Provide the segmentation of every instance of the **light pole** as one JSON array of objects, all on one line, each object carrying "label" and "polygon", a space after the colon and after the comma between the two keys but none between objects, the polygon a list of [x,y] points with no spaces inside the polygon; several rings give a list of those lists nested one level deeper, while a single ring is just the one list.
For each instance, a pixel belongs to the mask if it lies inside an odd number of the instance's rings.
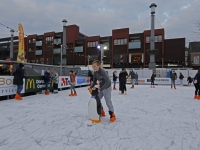
[{"label": "light pole", "polygon": [[88,54],[88,72],[89,70],[89,60],[90,56]]},{"label": "light pole", "polygon": [[151,9],[151,33],[150,42],[151,40],[150,45],[150,58],[149,69],[154,71],[156,70],[155,55],[153,52],[155,49],[155,38],[154,27],[155,9],[157,6],[155,3],[152,3],[150,7]]},{"label": "light pole", "polygon": [[12,29],[10,30],[11,34],[11,38],[10,49],[10,58],[12,61],[13,57],[13,40],[14,32],[16,32]]},{"label": "light pole", "polygon": [[103,62],[104,54],[104,50],[107,50],[108,49],[106,45],[102,44],[100,44],[96,47],[100,50],[101,54],[100,58],[101,62],[101,66],[103,69]]},{"label": "light pole", "polygon": [[60,51],[61,56],[60,65],[60,76],[62,76],[62,55],[63,51],[62,53],[63,49],[61,44],[61,53]]},{"label": "light pole", "polygon": [[62,23],[63,21],[63,40],[62,44],[63,46],[62,50],[63,50],[62,54],[65,55],[65,58],[62,58],[62,61],[64,65],[67,65],[67,59],[66,55],[67,57],[66,46],[66,26],[67,20],[65,19],[63,19]]}]

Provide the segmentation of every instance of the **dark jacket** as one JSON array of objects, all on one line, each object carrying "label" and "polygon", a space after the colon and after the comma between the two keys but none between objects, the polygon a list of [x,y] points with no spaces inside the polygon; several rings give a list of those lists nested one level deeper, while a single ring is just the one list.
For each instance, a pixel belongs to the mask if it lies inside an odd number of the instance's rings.
[{"label": "dark jacket", "polygon": [[200,84],[200,73],[197,73],[194,78],[193,81],[197,80],[197,83],[193,83],[196,84]]},{"label": "dark jacket", "polygon": [[47,83],[50,81],[50,73],[46,72],[44,74],[44,82]]},{"label": "dark jacket", "polygon": [[138,74],[135,74],[135,79],[138,80]]},{"label": "dark jacket", "polygon": [[170,75],[171,80],[176,80],[177,78],[177,74],[175,73],[171,73],[171,77]]},{"label": "dark jacket", "polygon": [[23,85],[23,78],[25,78],[24,74],[24,70],[18,67],[14,73],[13,72],[14,77],[13,84],[16,85]]},{"label": "dark jacket", "polygon": [[135,75],[137,75],[133,72],[131,70],[128,76],[128,77],[131,76],[131,79],[135,79]]},{"label": "dark jacket", "polygon": [[185,77],[181,74],[180,74],[179,79],[183,80],[182,79]]},{"label": "dark jacket", "polygon": [[153,74],[152,73],[151,80],[151,81],[155,81],[156,73],[155,75]]},{"label": "dark jacket", "polygon": [[123,72],[120,72],[119,77],[119,82],[122,83],[126,83],[126,79],[128,75],[129,74],[125,71],[121,71]]},{"label": "dark jacket", "polygon": [[[192,78],[190,77],[188,77],[187,81],[190,83],[192,83]],[[200,83],[198,80],[199,77],[197,77],[197,83]]]},{"label": "dark jacket", "polygon": [[117,77],[118,78],[113,72],[113,81],[117,81]]}]

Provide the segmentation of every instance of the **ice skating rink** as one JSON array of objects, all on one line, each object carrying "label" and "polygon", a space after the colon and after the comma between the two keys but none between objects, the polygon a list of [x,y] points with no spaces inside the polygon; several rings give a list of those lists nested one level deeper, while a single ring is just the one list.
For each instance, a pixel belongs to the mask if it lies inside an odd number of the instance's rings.
[{"label": "ice skating rink", "polygon": [[106,117],[102,118],[102,122],[92,126],[87,126],[87,120],[88,104],[90,95],[86,87],[77,89],[78,95],[77,97],[68,98],[69,90],[59,92],[57,95],[39,95],[24,97],[22,101],[10,100],[0,101],[0,150],[200,150],[200,101],[193,99],[194,93],[194,87],[177,87],[177,90],[171,90],[169,86],[157,86],[153,89],[146,85],[139,85],[134,89],[130,89],[130,85],[128,85],[128,95],[119,95],[119,91],[112,91],[112,99],[117,119],[115,123],[110,123],[108,112],[104,99],[101,100],[106,112]]}]

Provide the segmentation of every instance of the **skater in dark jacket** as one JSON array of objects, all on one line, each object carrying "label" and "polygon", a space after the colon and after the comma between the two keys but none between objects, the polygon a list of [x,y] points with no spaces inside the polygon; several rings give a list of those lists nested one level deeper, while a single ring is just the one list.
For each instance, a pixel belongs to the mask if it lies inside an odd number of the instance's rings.
[{"label": "skater in dark jacket", "polygon": [[22,98],[20,94],[23,89],[23,78],[25,78],[24,73],[25,72],[24,69],[24,65],[21,63],[20,62],[15,72],[13,73],[14,77],[13,84],[16,85],[17,85],[17,92],[14,99],[18,100],[22,100]]},{"label": "skater in dark jacket", "polygon": [[113,74],[113,81],[114,83],[113,90],[118,90],[116,88],[116,84],[117,78],[118,78],[116,74],[117,74],[117,71],[114,71]]},{"label": "skater in dark jacket", "polygon": [[188,86],[191,86],[192,80],[193,79],[189,76],[187,80],[188,82]]},{"label": "skater in dark jacket", "polygon": [[195,92],[194,99],[196,99],[200,100],[200,69],[199,69],[195,76],[193,81],[195,88]]},{"label": "skater in dark jacket", "polygon": [[131,69],[129,74],[128,77],[131,76],[131,81],[132,87],[131,87],[133,90],[135,83],[135,75],[136,75],[133,69]]},{"label": "skater in dark jacket", "polygon": [[174,84],[174,89],[176,89],[175,82],[176,78],[177,80],[177,75],[175,71],[173,70],[170,77],[171,79],[171,88],[172,90]]},{"label": "skater in dark jacket", "polygon": [[136,71],[135,78],[135,82],[136,80],[135,84],[138,85],[138,75]]},{"label": "skater in dark jacket", "polygon": [[48,85],[50,81],[50,71],[48,68],[44,74],[44,78],[45,88],[45,95],[49,95],[48,89]]},{"label": "skater in dark jacket", "polygon": [[128,74],[129,73],[127,73],[125,68],[123,68],[119,75],[119,79],[120,85],[121,94],[124,94],[126,90],[126,82]]},{"label": "skater in dark jacket", "polygon": [[155,88],[154,83],[156,75],[156,73],[154,72],[151,77],[151,88]]},{"label": "skater in dark jacket", "polygon": [[180,71],[179,80],[180,78],[180,85],[183,86],[183,79],[184,77]]}]

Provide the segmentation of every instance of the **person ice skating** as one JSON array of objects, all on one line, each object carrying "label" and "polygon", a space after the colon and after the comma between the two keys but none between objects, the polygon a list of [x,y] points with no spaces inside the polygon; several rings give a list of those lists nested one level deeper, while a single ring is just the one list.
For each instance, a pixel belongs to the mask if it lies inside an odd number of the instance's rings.
[{"label": "person ice skating", "polygon": [[138,75],[136,71],[135,78],[135,84],[138,85]]},{"label": "person ice skating", "polygon": [[120,88],[122,96],[124,93],[125,95],[126,89],[127,91],[126,87],[126,84],[127,80],[126,82],[128,74],[129,73],[127,73],[125,68],[122,68],[122,70],[119,75]]},{"label": "person ice skating", "polygon": [[151,77],[151,88],[155,88],[154,83],[156,75],[156,73],[154,72]]},{"label": "person ice skating", "polygon": [[114,86],[113,84],[113,90],[118,90],[116,88],[116,84],[117,78],[118,78],[116,74],[117,74],[117,71],[114,71],[113,74],[113,82]]},{"label": "person ice skating", "polygon": [[[68,95],[71,96],[77,96],[77,93],[75,89],[75,84],[76,80],[75,82],[76,74],[73,73],[73,70],[71,70],[70,73],[70,80],[69,84],[72,86],[70,86],[71,92],[72,93]],[[74,90],[74,94],[73,92]]]},{"label": "person ice skating", "polygon": [[48,90],[48,86],[50,81],[50,69],[47,69],[45,73],[44,72],[44,76],[45,90],[45,95],[49,95],[50,94]]},{"label": "person ice skating", "polygon": [[52,77],[53,81],[53,93],[58,93],[58,79],[59,77],[56,69],[54,69],[53,74],[51,77]]},{"label": "person ice skating", "polygon": [[180,80],[180,85],[183,86],[183,79],[184,77],[182,73],[180,72],[179,78]]},{"label": "person ice skating", "polygon": [[174,89],[176,89],[175,80],[177,79],[177,75],[175,71],[173,70],[170,77],[171,79],[171,89],[172,89],[174,85]]},{"label": "person ice skating", "polygon": [[[111,93],[112,89],[111,85],[111,81],[108,76],[105,70],[101,68],[101,62],[99,61],[94,61],[92,64],[92,65],[94,72],[94,78],[92,86],[89,87],[88,90],[91,90],[95,85],[97,81],[97,79],[100,83],[100,87],[98,91],[99,92],[98,96],[100,100],[104,97],[106,102],[106,104],[109,110],[110,117],[110,121],[113,122],[117,119],[116,118],[114,111],[114,108],[112,104],[111,97]],[[105,116],[105,112],[102,108],[102,111],[101,116]]]},{"label": "person ice skating", "polygon": [[193,81],[195,88],[195,92],[194,99],[196,99],[200,100],[200,69],[199,69],[195,76]]},{"label": "person ice skating", "polygon": [[135,83],[135,73],[133,69],[131,69],[129,74],[128,77],[131,76],[131,81],[132,87],[131,87],[133,90]]},{"label": "person ice skating", "polygon": [[16,100],[22,100],[22,98],[20,94],[23,89],[23,78],[25,78],[24,74],[25,72],[24,67],[25,66],[21,63],[20,62],[15,72],[13,72],[14,77],[13,82],[14,85],[17,85],[17,92],[14,98]]},{"label": "person ice skating", "polygon": [[93,78],[93,74],[92,74],[91,70],[88,71],[88,75],[90,78],[90,85],[92,85]]},{"label": "person ice skating", "polygon": [[188,86],[191,86],[192,80],[192,79],[189,75],[187,79],[188,83]]}]

